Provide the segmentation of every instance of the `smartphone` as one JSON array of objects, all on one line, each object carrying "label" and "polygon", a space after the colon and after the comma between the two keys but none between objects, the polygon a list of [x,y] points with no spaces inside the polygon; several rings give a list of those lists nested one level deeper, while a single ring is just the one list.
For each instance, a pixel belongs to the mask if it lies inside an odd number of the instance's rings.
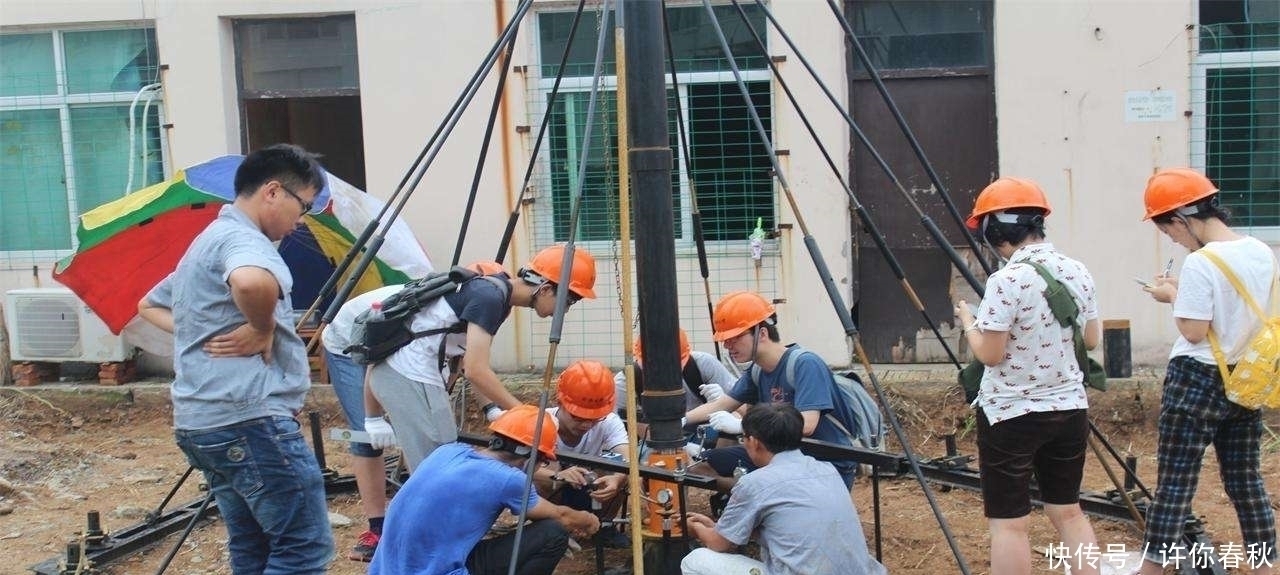
[{"label": "smartphone", "polygon": [[1134,277],[1134,281],[1140,285],[1146,288],[1151,289],[1155,287],[1152,283],[1146,280],[1140,278]]}]

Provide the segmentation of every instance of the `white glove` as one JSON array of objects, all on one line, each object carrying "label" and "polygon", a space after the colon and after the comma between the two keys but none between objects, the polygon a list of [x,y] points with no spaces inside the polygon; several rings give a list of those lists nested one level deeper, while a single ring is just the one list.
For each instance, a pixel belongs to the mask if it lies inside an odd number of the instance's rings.
[{"label": "white glove", "polygon": [[365,432],[370,436],[370,445],[377,449],[381,449],[397,445],[397,441],[392,426],[382,417],[366,417],[364,421]]},{"label": "white glove", "polygon": [[725,395],[725,391],[721,385],[713,383],[700,385],[699,390],[707,402],[713,402],[719,399]]},{"label": "white glove", "polygon": [[485,417],[488,422],[492,422],[497,420],[507,411],[500,408],[495,405],[485,410]]},{"label": "white glove", "polygon": [[689,458],[690,461],[695,461],[703,450],[702,446],[698,444],[690,442],[684,446],[684,451]]},{"label": "white glove", "polygon": [[721,433],[734,434],[742,434],[742,428],[741,420],[730,413],[726,411],[716,411],[711,414],[709,418],[709,422],[712,427]]}]

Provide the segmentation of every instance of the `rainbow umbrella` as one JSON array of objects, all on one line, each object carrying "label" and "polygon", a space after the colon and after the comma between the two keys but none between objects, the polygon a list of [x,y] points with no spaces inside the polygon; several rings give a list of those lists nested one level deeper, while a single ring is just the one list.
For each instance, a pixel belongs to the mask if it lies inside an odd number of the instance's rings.
[{"label": "rainbow umbrella", "polygon": [[[147,187],[84,213],[77,229],[78,251],[58,263],[53,278],[71,289],[118,335],[136,316],[137,302],[174,269],[193,239],[216,217],[222,205],[234,200],[234,174],[244,157],[235,155],[221,157],[177,172],[172,179]],[[384,203],[329,173],[326,186],[318,196],[316,206],[325,206],[321,212],[307,215],[298,229],[280,242],[279,249],[294,278],[292,300],[296,309],[310,308],[323,284],[350,249],[356,237],[379,212]],[[362,277],[352,295],[425,275],[433,269],[426,254],[404,221],[397,219],[373,263]]]}]

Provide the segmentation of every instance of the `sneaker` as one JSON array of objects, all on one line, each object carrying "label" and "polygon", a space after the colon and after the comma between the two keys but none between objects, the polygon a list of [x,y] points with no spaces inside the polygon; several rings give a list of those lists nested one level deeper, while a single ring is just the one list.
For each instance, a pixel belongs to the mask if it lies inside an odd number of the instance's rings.
[{"label": "sneaker", "polygon": [[371,531],[366,531],[359,536],[356,544],[346,557],[351,560],[365,562],[370,562],[376,550],[380,537]]}]

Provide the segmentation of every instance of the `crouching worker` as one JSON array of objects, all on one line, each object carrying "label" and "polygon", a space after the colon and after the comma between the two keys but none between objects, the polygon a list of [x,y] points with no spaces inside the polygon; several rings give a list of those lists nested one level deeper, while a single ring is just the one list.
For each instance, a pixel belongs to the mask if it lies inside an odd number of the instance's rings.
[{"label": "crouching worker", "polygon": [[[544,460],[554,460],[556,428],[552,417],[533,406],[521,405],[507,411],[489,426],[494,435],[488,447],[480,448],[457,443],[440,446],[421,465],[426,472],[412,474],[389,506],[383,535],[368,572],[372,575],[506,575],[511,558],[516,532],[489,539],[482,539],[504,508],[517,515],[527,506],[526,517],[532,521],[524,526],[518,555],[515,560],[521,575],[551,575],[564,555],[570,535],[582,537],[593,535],[599,528],[599,521],[594,514],[556,505],[525,489],[526,479],[522,469],[535,448]],[[540,437],[533,437],[539,414],[543,417]]]},{"label": "crouching worker", "polygon": [[[624,461],[630,458],[627,434],[622,420],[614,413],[615,395],[612,373],[606,365],[596,361],[580,360],[571,364],[561,372],[557,385],[557,399],[560,405],[547,410],[557,424],[556,452],[615,458]],[[592,510],[602,518],[611,518],[617,515],[622,503],[627,477],[622,473],[599,472],[576,466],[563,466],[556,461],[534,473],[539,493],[558,503],[580,510]]]},{"label": "crouching worker", "polygon": [[[767,573],[771,575],[883,575],[886,569],[870,556],[857,512],[849,500],[848,489],[834,467],[799,452],[804,422],[800,412],[789,404],[760,404],[752,407],[742,419],[743,445],[757,470],[742,477],[734,487],[727,507],[717,523],[703,514],[689,513],[687,520],[691,533],[705,547],[693,550],[680,564],[683,575],[726,575]],[[765,563],[730,551],[751,539],[758,541]]]}]

